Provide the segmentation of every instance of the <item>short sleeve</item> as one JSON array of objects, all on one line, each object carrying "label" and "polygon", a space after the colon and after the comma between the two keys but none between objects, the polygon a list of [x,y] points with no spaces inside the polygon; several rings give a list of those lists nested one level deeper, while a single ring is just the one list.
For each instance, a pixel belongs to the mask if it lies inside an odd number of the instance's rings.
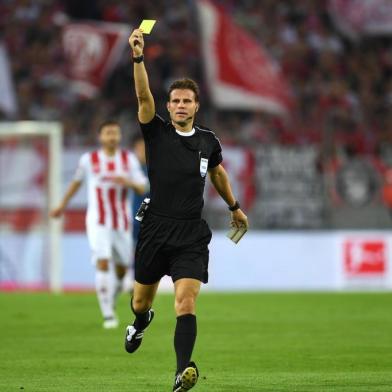
[{"label": "short sleeve", "polygon": [[158,135],[160,130],[165,124],[165,120],[157,114],[155,114],[152,120],[148,123],[141,123],[139,122],[141,130],[145,140],[151,140]]},{"label": "short sleeve", "polygon": [[208,168],[211,169],[217,166],[223,161],[222,152],[222,148],[219,139],[214,135],[212,143],[212,152],[209,159]]},{"label": "short sleeve", "polygon": [[148,183],[148,180],[142,169],[139,161],[135,155],[136,154],[130,153],[129,152],[128,160],[129,158],[130,166],[130,179],[135,183],[144,185]]},{"label": "short sleeve", "polygon": [[86,153],[81,156],[78,166],[74,175],[74,181],[76,181],[80,182],[84,180],[86,176],[88,168],[89,159],[89,155]]}]

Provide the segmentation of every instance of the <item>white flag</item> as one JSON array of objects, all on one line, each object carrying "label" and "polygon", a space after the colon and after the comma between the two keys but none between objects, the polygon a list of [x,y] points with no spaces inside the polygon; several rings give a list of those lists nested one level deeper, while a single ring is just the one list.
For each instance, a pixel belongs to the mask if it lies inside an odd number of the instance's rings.
[{"label": "white flag", "polygon": [[0,101],[0,110],[4,112],[8,117],[12,117],[16,115],[18,110],[17,102],[9,63],[8,54],[6,48],[4,44],[0,42]]},{"label": "white flag", "polygon": [[392,0],[329,0],[329,11],[337,27],[345,34],[355,39],[363,35],[392,35]]}]

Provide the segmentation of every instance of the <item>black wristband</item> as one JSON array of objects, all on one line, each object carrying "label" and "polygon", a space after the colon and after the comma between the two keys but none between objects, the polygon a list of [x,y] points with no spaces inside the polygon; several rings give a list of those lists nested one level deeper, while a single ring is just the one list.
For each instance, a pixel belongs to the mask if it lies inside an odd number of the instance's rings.
[{"label": "black wristband", "polygon": [[234,211],[238,210],[239,208],[240,210],[240,204],[237,200],[233,206],[229,206],[228,209],[233,212]]},{"label": "black wristband", "polygon": [[142,54],[141,56],[135,57],[132,58],[134,63],[140,63],[144,61],[144,55]]}]

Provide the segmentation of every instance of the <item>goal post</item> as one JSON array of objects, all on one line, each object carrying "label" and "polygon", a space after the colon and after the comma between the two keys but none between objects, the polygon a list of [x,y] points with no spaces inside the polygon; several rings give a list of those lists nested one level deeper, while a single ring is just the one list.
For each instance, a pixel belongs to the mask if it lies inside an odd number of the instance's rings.
[{"label": "goal post", "polygon": [[[62,159],[63,129],[61,123],[54,122],[18,121],[16,122],[0,122],[0,143],[9,140],[17,139],[30,140],[37,138],[46,138],[48,146],[47,200],[46,213],[60,201],[61,195],[62,170],[61,165]],[[47,219],[47,251],[48,261],[47,265],[48,285],[49,289],[53,292],[60,292],[62,287],[61,281],[62,279],[62,251],[61,247],[62,227],[62,221],[58,219]]]}]

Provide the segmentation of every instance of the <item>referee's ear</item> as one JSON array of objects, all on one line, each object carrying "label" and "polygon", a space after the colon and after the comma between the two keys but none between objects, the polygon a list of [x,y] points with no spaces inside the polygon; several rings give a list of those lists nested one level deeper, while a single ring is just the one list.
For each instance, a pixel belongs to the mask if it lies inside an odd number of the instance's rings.
[{"label": "referee's ear", "polygon": [[200,105],[198,104],[197,103],[195,111],[198,112],[199,108]]}]

